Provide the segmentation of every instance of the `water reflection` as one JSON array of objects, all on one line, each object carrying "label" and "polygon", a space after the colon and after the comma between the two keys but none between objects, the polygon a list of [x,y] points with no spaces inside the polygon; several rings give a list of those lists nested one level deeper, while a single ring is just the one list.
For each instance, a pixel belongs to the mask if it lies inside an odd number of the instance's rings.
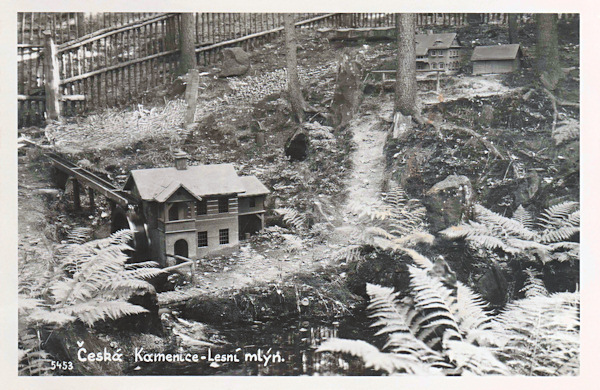
[{"label": "water reflection", "polygon": [[324,340],[334,337],[351,338],[364,338],[364,330],[368,328],[354,318],[328,323],[318,323],[299,320],[284,322],[257,323],[232,327],[224,326],[217,329],[218,334],[208,336],[227,342],[213,347],[194,350],[202,357],[199,363],[143,363],[131,370],[131,375],[246,375],[250,376],[277,375],[377,375],[377,373],[366,369],[360,360],[349,356],[314,352]]}]

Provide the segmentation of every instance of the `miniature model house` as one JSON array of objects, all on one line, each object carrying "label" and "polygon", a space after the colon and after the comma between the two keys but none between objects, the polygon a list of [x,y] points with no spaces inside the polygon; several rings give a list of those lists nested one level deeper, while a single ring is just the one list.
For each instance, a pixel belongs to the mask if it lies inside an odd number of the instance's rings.
[{"label": "miniature model house", "polygon": [[417,71],[435,71],[452,72],[458,70],[460,67],[462,48],[456,33],[444,33],[434,34],[430,32],[427,34],[419,34],[415,35],[416,43]]},{"label": "miniature model house", "polygon": [[270,191],[254,176],[239,177],[231,164],[187,166],[187,154],[179,151],[175,156],[175,167],[132,170],[123,188],[141,200],[142,211],[146,219],[153,255],[162,265],[166,264],[166,254],[185,256],[192,259],[197,259],[209,253],[237,246],[240,238],[244,238],[264,228],[265,198]]},{"label": "miniature model house", "polygon": [[520,68],[520,62],[522,54],[519,44],[507,44],[505,45],[483,46],[475,47],[471,59],[473,63],[473,75],[487,74],[510,73]]}]

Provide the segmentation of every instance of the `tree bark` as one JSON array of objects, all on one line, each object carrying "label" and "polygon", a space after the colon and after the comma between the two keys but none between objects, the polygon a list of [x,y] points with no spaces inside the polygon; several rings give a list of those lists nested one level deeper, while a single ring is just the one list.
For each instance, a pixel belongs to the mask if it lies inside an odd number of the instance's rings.
[{"label": "tree bark", "polygon": [[61,120],[60,93],[59,84],[60,86],[60,79],[58,59],[56,53],[56,46],[52,37],[51,31],[47,30],[43,32],[44,38],[44,49],[43,53],[44,57],[44,73],[45,103],[47,120]]},{"label": "tree bark", "polygon": [[561,76],[561,69],[559,59],[557,25],[557,14],[536,14],[537,22],[537,71],[544,86],[550,90],[554,90]]},{"label": "tree bark", "polygon": [[285,13],[284,18],[285,44],[286,50],[286,57],[287,75],[289,100],[295,117],[298,122],[303,122],[306,104],[301,91],[297,67],[297,45],[295,31],[294,14],[290,13]]},{"label": "tree bark", "polygon": [[178,75],[186,74],[191,69],[195,69],[197,65],[196,61],[195,48],[196,37],[195,35],[196,31],[195,26],[195,13],[181,13],[180,34],[180,65],[178,71]]},{"label": "tree bark", "polygon": [[509,43],[513,44],[515,43],[519,43],[518,40],[518,31],[517,18],[517,14],[513,13],[509,13],[508,16],[508,25]]},{"label": "tree bark", "polygon": [[396,90],[395,111],[399,112],[406,116],[412,115],[414,116],[418,115],[416,100],[417,85],[416,80],[416,63],[415,30],[416,22],[415,14],[401,13],[403,14],[396,14],[396,24],[398,35],[398,49],[397,56],[398,64],[396,78]]}]

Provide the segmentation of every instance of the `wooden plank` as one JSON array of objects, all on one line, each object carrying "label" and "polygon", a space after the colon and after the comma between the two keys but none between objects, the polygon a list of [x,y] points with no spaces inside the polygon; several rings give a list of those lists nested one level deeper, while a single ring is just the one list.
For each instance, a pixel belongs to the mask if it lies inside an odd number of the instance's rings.
[{"label": "wooden plank", "polygon": [[134,22],[128,25],[121,27],[112,27],[99,30],[78,39],[72,42],[65,43],[58,46],[58,52],[60,52],[73,49],[103,38],[107,36],[123,33],[127,31],[139,28],[145,25],[172,17],[173,14],[161,14],[158,16],[154,16],[146,20]]}]

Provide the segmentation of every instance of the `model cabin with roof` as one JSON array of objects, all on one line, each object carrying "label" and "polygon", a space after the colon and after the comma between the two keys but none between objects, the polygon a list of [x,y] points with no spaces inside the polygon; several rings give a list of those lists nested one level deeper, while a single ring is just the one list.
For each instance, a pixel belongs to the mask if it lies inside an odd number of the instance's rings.
[{"label": "model cabin with roof", "polygon": [[481,46],[475,47],[471,59],[473,66],[473,75],[508,73],[512,72],[520,68],[522,55],[521,49],[519,44],[503,44],[505,45]]},{"label": "model cabin with roof", "polygon": [[415,36],[416,44],[416,51],[417,71],[432,71],[453,72],[457,71],[460,67],[462,52],[462,47],[457,37],[457,33],[435,33],[429,32],[426,34],[418,34]]},{"label": "model cabin with roof", "polygon": [[223,164],[188,166],[186,153],[178,152],[175,156],[175,167],[132,170],[123,188],[141,200],[141,208],[146,220],[153,255],[162,265],[166,264],[167,254],[197,259],[207,254],[237,246],[240,240],[264,228],[265,198],[270,191],[254,176],[239,177],[232,164]]}]

